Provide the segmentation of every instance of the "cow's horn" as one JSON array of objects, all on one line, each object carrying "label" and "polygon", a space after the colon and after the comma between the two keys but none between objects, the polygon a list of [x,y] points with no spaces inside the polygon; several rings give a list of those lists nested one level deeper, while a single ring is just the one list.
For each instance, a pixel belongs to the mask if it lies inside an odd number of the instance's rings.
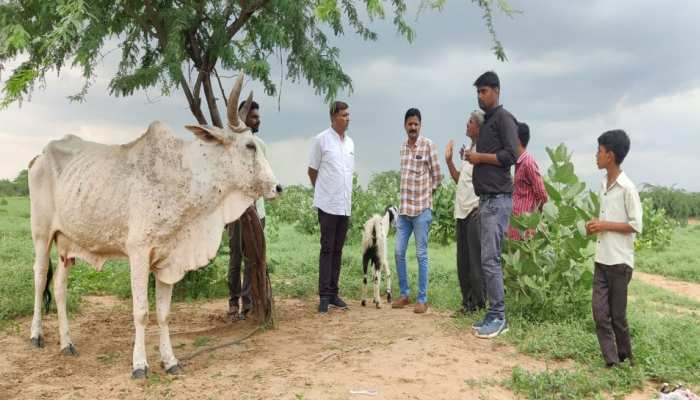
[{"label": "cow's horn", "polygon": [[244,77],[244,73],[240,73],[238,78],[235,83],[229,95],[227,108],[228,122],[229,126],[233,129],[239,128],[242,124],[239,118],[238,113],[238,101],[240,94]]},{"label": "cow's horn", "polygon": [[239,117],[241,121],[245,124],[245,122],[247,118],[247,116],[250,111],[252,105],[253,97],[253,91],[251,91],[244,104],[242,109],[239,112]]}]

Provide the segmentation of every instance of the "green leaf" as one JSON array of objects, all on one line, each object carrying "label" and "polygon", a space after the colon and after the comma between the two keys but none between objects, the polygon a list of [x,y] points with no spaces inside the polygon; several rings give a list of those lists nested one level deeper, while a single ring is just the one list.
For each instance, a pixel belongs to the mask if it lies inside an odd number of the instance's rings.
[{"label": "green leaf", "polygon": [[578,178],[576,176],[574,172],[574,166],[569,160],[562,165],[556,167],[554,176],[554,180],[557,182],[570,185],[578,182]]},{"label": "green leaf", "polygon": [[566,227],[573,225],[576,221],[577,216],[576,211],[574,208],[567,206],[563,206],[559,208],[559,220],[560,224]]},{"label": "green leaf", "polygon": [[586,237],[587,236],[586,227],[586,221],[580,220],[575,224],[577,224],[577,228],[579,233],[582,237]]},{"label": "green leaf", "polygon": [[543,207],[543,213],[548,220],[553,221],[557,219],[558,211],[558,209],[556,205],[552,202],[547,202]]},{"label": "green leaf", "polygon": [[566,147],[562,142],[556,149],[555,152],[556,160],[560,162],[566,161],[569,158]]},{"label": "green leaf", "polygon": [[544,182],[545,187],[547,191],[549,198],[556,202],[561,202],[562,198],[561,194],[560,193],[549,181],[545,179]]}]

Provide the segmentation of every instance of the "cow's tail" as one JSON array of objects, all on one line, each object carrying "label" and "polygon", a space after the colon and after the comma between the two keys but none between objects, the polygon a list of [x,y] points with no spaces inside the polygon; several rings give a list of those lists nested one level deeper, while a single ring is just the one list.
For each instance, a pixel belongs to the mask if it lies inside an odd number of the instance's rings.
[{"label": "cow's tail", "polygon": [[52,295],[50,289],[50,284],[52,279],[53,273],[53,268],[51,259],[49,256],[49,263],[47,275],[46,284],[43,293],[43,298],[44,310],[47,315],[49,313],[52,299]]},{"label": "cow's tail", "polygon": [[373,224],[372,227],[372,246],[375,247],[376,247],[377,243],[377,239],[376,224]]}]

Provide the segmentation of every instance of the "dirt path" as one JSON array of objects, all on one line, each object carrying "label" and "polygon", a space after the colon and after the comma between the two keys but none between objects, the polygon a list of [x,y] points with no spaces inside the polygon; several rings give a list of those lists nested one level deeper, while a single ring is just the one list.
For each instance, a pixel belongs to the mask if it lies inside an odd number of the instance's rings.
[{"label": "dirt path", "polygon": [[700,284],[680,281],[671,279],[658,275],[650,274],[637,271],[634,271],[634,279],[638,279],[643,282],[649,284],[659,287],[690,298],[696,301],[700,301]]},{"label": "dirt path", "polygon": [[[31,349],[28,339],[29,317],[20,320],[16,330],[0,334],[0,348],[4,349],[0,362],[0,398],[67,399],[125,399],[136,398],[203,399],[451,399],[479,398],[501,399],[512,398],[513,394],[494,383],[508,375],[515,365],[531,370],[541,370],[548,367],[545,362],[526,357],[501,342],[476,339],[470,332],[455,328],[446,316],[435,313],[416,315],[410,310],[363,308],[356,304],[348,311],[333,310],[326,316],[316,315],[314,303],[286,299],[277,305],[279,329],[258,333],[243,343],[198,356],[185,363],[186,375],[175,380],[165,375],[159,365],[157,347],[158,334],[153,313],[150,320],[147,342],[152,377],[145,383],[130,380],[132,339],[132,324],[129,303],[110,297],[90,297],[80,313],[72,319],[72,335],[80,356],[71,359],[59,355],[55,313],[46,317],[44,327],[47,346],[43,349]],[[171,323],[173,344],[177,355],[182,358],[203,347],[212,346],[237,339],[254,329],[254,321],[227,323],[223,317],[227,302],[220,300],[206,303],[176,304]],[[376,391],[376,395],[350,394],[354,390]]]}]

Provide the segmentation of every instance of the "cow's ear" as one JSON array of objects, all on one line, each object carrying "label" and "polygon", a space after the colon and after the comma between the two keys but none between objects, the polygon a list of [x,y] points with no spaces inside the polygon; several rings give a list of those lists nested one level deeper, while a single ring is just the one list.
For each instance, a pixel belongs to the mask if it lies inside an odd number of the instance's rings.
[{"label": "cow's ear", "polygon": [[207,126],[203,125],[185,125],[185,128],[194,133],[197,138],[206,142],[211,143],[217,143],[224,144],[229,141],[226,137],[221,129],[214,127]]}]

